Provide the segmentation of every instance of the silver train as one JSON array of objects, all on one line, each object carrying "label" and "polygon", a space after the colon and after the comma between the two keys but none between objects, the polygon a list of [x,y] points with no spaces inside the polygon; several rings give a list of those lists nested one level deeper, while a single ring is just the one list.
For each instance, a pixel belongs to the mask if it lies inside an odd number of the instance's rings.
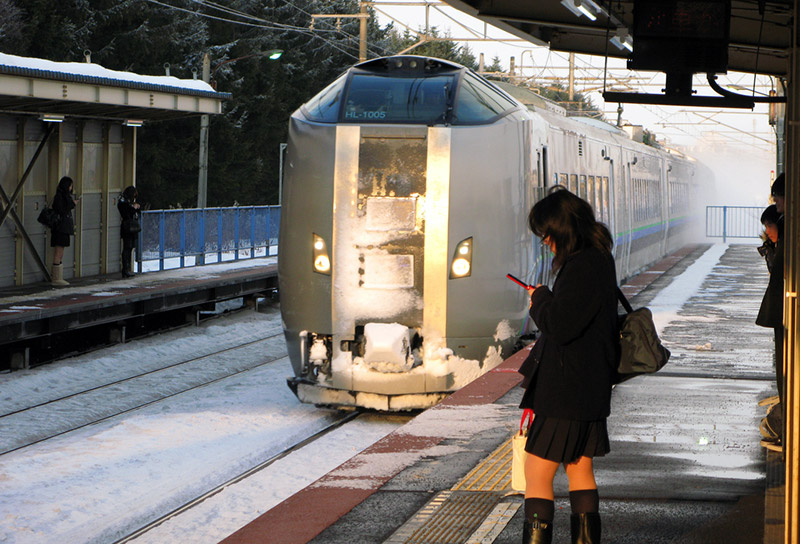
[{"label": "silver train", "polygon": [[637,143],[617,128],[589,119],[567,117],[563,109],[531,92],[491,83],[463,66],[435,58],[400,56],[371,60],[353,66],[291,116],[283,187],[279,268],[282,319],[294,376],[287,382],[301,401],[328,406],[397,410],[424,409],[501,362],[528,328],[528,294],[505,277],[507,272],[533,283],[548,282],[550,257],[527,229],[529,208],[554,185],[561,184],[589,201],[614,235],[618,278],[626,278],[689,241],[701,195],[712,182],[706,169],[686,156]]}]

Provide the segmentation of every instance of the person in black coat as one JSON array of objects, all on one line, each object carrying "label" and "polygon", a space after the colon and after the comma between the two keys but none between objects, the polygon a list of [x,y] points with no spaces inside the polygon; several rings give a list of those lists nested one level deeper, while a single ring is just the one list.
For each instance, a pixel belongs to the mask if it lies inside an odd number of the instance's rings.
[{"label": "person in black coat", "polygon": [[[784,238],[783,234],[785,215],[785,174],[780,174],[773,183],[771,191],[779,217],[776,224],[777,240],[771,265],[769,282],[762,301],[755,324],[765,327],[773,328],[774,334],[776,381],[781,413],[785,405],[783,401],[784,386],[783,360],[783,337],[784,333],[783,322],[784,274]],[[772,444],[762,443],[771,449],[778,451],[782,450],[782,435],[772,441]]]},{"label": "person in black coat", "polygon": [[141,229],[140,222],[140,205],[137,201],[138,197],[138,190],[133,186],[129,186],[123,192],[118,201],[117,207],[122,221],[120,231],[122,242],[122,275],[124,279],[134,275],[132,268],[132,252],[136,247],[138,239],[138,234]]},{"label": "person in black coat", "polygon": [[60,179],[58,184],[52,207],[59,217],[59,221],[51,228],[51,240],[50,245],[54,248],[53,263],[51,274],[51,281],[53,285],[70,285],[67,281],[63,279],[63,255],[66,247],[70,246],[70,238],[75,232],[75,225],[72,213],[72,209],[76,208],[76,202],[80,199],[73,195],[73,180],[69,177],[65,176]]},{"label": "person in black coat", "polygon": [[569,479],[572,541],[586,544],[599,542],[601,534],[598,493],[591,460],[610,451],[606,420],[610,413],[611,388],[615,377],[619,346],[615,264],[611,253],[612,239],[607,227],[596,221],[590,204],[562,188],[550,194],[535,205],[529,214],[529,227],[554,253],[553,267],[557,274],[552,290],[546,286],[531,288],[531,316],[542,333],[528,358],[520,368],[526,389],[519,407],[533,410],[535,416],[527,439],[524,543],[551,543],[554,508],[553,480],[559,465],[563,464]]}]

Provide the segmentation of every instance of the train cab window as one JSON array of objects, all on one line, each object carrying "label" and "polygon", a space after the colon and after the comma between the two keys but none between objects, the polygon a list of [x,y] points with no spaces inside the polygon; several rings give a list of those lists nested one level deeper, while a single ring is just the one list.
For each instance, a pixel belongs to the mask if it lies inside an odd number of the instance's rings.
[{"label": "train cab window", "polygon": [[454,82],[454,75],[442,75],[423,77],[393,77],[365,74],[354,74],[351,79],[344,102],[345,108],[341,121],[359,123],[416,123],[423,124],[444,123],[447,109]]},{"label": "train cab window", "polygon": [[484,123],[493,120],[504,112],[516,107],[516,104],[501,93],[478,78],[467,72],[462,79],[456,103],[455,116],[458,124]]},{"label": "train cab window", "polygon": [[322,122],[334,123],[338,121],[339,112],[341,101],[341,95],[346,79],[346,74],[337,79],[305,104],[301,109],[307,118],[313,121]]}]

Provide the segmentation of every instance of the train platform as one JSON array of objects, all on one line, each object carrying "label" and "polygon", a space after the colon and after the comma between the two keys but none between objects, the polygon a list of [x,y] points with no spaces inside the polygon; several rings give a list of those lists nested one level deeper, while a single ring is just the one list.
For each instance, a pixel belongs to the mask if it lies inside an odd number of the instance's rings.
[{"label": "train platform", "polygon": [[145,273],[123,280],[119,274],[70,279],[70,285],[57,288],[46,282],[0,290],[0,349],[4,354],[0,367],[23,368],[36,363],[37,352],[48,352],[48,346],[59,343],[80,342],[84,348],[109,342],[109,336],[124,342],[127,327],[145,327],[144,321],[156,321],[167,316],[171,319],[196,320],[199,314],[221,301],[264,293],[277,288],[277,257],[268,257],[224,262],[217,264]]},{"label": "train platform", "polygon": [[[766,267],[753,246],[720,244],[691,246],[671,256],[624,286],[634,307],[651,307],[664,343],[673,353],[667,368],[654,375],[632,379],[614,388],[609,426],[611,453],[595,460],[603,525],[603,543],[770,543],[783,542],[783,504],[780,455],[761,448],[758,424],[765,411],[757,402],[775,393],[771,331],[753,324],[767,281]],[[511,438],[519,425],[521,391],[517,369],[527,353],[524,349],[500,365],[229,536],[224,544],[286,544],[519,543],[523,520],[523,495],[511,489]],[[555,544],[570,542],[568,487],[562,469],[556,478]]]}]

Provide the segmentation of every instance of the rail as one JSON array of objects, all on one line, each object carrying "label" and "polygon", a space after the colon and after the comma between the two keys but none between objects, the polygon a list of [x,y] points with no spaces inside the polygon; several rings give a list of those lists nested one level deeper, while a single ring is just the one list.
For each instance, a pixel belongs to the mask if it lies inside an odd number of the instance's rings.
[{"label": "rail", "polygon": [[136,254],[137,270],[143,272],[179,268],[251,258],[277,255],[277,244],[281,206],[244,206],[242,207],[156,210],[144,211],[141,218],[142,229],[139,236]]},{"label": "rail", "polygon": [[725,243],[728,238],[759,238],[764,229],[760,222],[760,218],[764,208],[747,206],[706,206],[706,237],[721,237]]}]

